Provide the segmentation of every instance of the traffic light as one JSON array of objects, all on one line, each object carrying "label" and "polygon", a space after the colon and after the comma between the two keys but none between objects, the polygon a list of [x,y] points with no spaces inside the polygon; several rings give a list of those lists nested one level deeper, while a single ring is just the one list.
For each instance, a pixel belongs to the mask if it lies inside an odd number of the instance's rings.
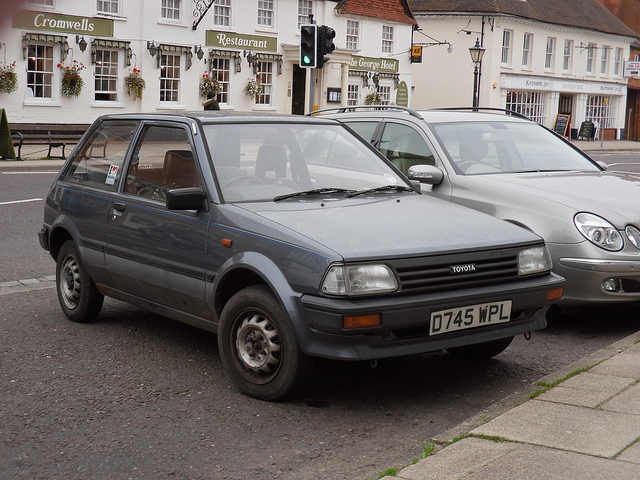
[{"label": "traffic light", "polygon": [[299,66],[302,68],[316,68],[317,62],[317,25],[313,24],[303,24],[300,28],[300,49]]},{"label": "traffic light", "polygon": [[332,28],[324,25],[318,27],[317,32],[317,68],[322,68],[324,64],[330,60],[330,58],[325,56],[332,53],[335,49],[334,39],[336,35],[335,30]]}]

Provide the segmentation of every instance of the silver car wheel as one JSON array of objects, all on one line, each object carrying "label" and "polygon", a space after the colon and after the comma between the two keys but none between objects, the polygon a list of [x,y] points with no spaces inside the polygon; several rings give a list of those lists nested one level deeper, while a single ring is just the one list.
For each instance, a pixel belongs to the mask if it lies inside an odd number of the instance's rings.
[{"label": "silver car wheel", "polygon": [[236,340],[236,346],[238,355],[244,366],[259,374],[270,375],[276,371],[280,363],[280,351],[281,349],[279,332],[273,322],[268,318],[264,316],[256,314],[252,314],[243,320],[237,331]]},{"label": "silver car wheel", "polygon": [[61,298],[67,308],[71,310],[75,309],[79,304],[81,297],[81,275],[80,268],[74,256],[72,255],[67,255],[63,261],[59,279],[59,285],[61,294]]}]

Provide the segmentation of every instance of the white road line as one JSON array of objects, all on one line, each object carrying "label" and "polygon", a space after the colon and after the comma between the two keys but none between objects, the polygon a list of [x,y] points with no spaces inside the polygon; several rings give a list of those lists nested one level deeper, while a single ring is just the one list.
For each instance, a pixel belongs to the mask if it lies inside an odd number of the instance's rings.
[{"label": "white road line", "polygon": [[14,201],[0,202],[0,205],[5,205],[23,203],[40,201],[44,201],[43,200],[42,198],[34,198],[32,199],[18,200]]},{"label": "white road line", "polygon": [[15,171],[11,172],[2,172],[3,175],[13,175],[32,174],[57,174],[60,172],[56,171]]}]

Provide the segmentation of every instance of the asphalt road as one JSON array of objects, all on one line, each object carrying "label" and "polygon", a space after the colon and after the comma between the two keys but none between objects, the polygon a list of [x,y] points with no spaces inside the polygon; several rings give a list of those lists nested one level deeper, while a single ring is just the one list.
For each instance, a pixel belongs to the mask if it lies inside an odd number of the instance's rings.
[{"label": "asphalt road", "polygon": [[[528,392],[536,380],[638,330],[637,307],[599,309],[551,317],[548,329],[534,333],[530,342],[519,336],[505,353],[485,362],[465,363],[442,352],[380,361],[375,369],[368,363],[319,362],[302,395],[287,403],[266,403],[238,394],[221,368],[215,336],[109,299],[97,322],[83,326],[67,321],[60,309],[53,288],[0,296],[0,478],[23,479],[48,478],[83,479],[127,478],[329,480],[362,480],[392,466],[404,466],[420,455],[424,441],[516,392]],[[43,200],[54,175],[45,173],[16,175],[0,174],[0,282],[53,274],[53,260],[38,245],[36,234],[41,225]]]}]

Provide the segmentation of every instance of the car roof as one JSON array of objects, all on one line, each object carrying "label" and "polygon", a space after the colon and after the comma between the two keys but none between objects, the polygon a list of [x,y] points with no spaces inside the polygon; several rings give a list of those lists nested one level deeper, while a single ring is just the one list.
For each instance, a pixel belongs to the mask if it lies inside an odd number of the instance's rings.
[{"label": "car roof", "polygon": [[204,124],[221,123],[298,123],[302,124],[309,123],[313,123],[336,124],[336,121],[327,117],[324,118],[272,113],[241,112],[225,111],[180,111],[178,112],[134,113],[112,114],[102,116],[100,119],[135,120],[154,120],[177,121],[188,119],[198,121]]}]

